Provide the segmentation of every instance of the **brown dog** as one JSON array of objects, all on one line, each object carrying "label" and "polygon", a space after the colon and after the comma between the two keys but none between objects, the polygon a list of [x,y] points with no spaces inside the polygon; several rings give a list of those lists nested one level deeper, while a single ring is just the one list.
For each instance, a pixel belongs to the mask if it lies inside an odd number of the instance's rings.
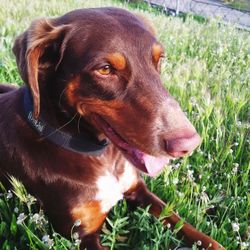
[{"label": "brown dog", "polygon": [[[0,129],[5,132],[0,134],[1,176],[3,182],[7,173],[16,177],[22,181],[30,192],[40,200],[54,226],[62,234],[68,237],[75,221],[80,220],[81,224],[77,229],[82,241],[81,247],[93,250],[98,249],[107,249],[100,245],[99,231],[109,211],[124,196],[129,202],[146,207],[151,204],[150,210],[155,216],[159,216],[165,204],[147,189],[139,174],[140,170],[151,176],[156,175],[170,159],[180,157],[193,151],[201,141],[195,129],[182,112],[178,104],[163,87],[160,79],[159,70],[163,49],[156,39],[153,30],[146,21],[124,10],[115,8],[100,8],[75,10],[59,18],[38,20],[33,22],[30,28],[17,38],[13,49],[21,76],[27,87],[16,89],[2,85],[0,89]],[[220,249],[219,243],[195,229],[185,222],[179,233],[191,244],[201,240],[201,247],[208,249]],[[174,213],[163,221],[173,227],[181,219]]]}]

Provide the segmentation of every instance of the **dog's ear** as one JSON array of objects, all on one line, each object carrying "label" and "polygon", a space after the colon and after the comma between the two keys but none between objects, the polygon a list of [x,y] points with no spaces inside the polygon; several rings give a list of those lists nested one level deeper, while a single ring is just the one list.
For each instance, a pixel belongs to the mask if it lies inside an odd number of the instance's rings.
[{"label": "dog's ear", "polygon": [[13,49],[21,76],[24,82],[28,84],[33,98],[33,107],[34,105],[33,114],[36,119],[40,112],[40,101],[39,80],[43,79],[43,75],[47,77],[50,73],[55,71],[62,60],[66,42],[67,42],[67,35],[71,27],[70,25],[53,25],[52,20],[48,19],[41,19],[33,22],[29,29],[19,36],[16,40]]}]

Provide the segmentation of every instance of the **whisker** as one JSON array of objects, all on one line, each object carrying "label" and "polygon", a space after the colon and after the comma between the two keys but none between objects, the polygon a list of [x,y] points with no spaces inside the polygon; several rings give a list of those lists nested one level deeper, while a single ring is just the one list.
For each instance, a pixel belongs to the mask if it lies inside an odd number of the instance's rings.
[{"label": "whisker", "polygon": [[59,97],[59,101],[58,104],[60,108],[61,106],[61,102],[62,98],[68,87],[68,86],[64,88],[61,93]]},{"label": "whisker", "polygon": [[77,126],[78,132],[80,135],[80,122],[81,118],[82,118],[80,114],[79,115]]},{"label": "whisker", "polygon": [[52,132],[46,136],[43,137],[39,140],[41,140],[45,139],[59,131],[65,127],[73,121],[78,114],[79,113],[75,113],[75,115],[67,122],[60,127],[56,129]]}]

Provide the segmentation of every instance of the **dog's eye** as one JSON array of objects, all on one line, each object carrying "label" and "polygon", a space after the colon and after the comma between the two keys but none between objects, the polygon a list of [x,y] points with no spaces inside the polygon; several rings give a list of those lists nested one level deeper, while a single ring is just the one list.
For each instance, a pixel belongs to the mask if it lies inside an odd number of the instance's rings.
[{"label": "dog's eye", "polygon": [[104,66],[99,69],[98,68],[98,72],[102,75],[109,75],[112,71],[112,67],[110,65],[106,65]]}]

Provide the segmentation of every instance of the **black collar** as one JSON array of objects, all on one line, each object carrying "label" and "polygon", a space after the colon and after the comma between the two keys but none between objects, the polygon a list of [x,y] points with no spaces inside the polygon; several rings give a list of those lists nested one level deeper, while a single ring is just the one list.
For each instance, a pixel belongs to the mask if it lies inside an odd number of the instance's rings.
[{"label": "black collar", "polygon": [[95,138],[89,134],[85,133],[79,133],[75,135],[71,135],[52,127],[43,119],[43,115],[41,113],[38,119],[33,118],[33,101],[29,88],[25,87],[24,99],[24,103],[25,117],[28,122],[33,129],[43,138],[48,140],[57,145],[67,150],[72,151],[78,153],[97,156],[101,154],[107,146],[108,144],[107,140],[99,141]]}]

